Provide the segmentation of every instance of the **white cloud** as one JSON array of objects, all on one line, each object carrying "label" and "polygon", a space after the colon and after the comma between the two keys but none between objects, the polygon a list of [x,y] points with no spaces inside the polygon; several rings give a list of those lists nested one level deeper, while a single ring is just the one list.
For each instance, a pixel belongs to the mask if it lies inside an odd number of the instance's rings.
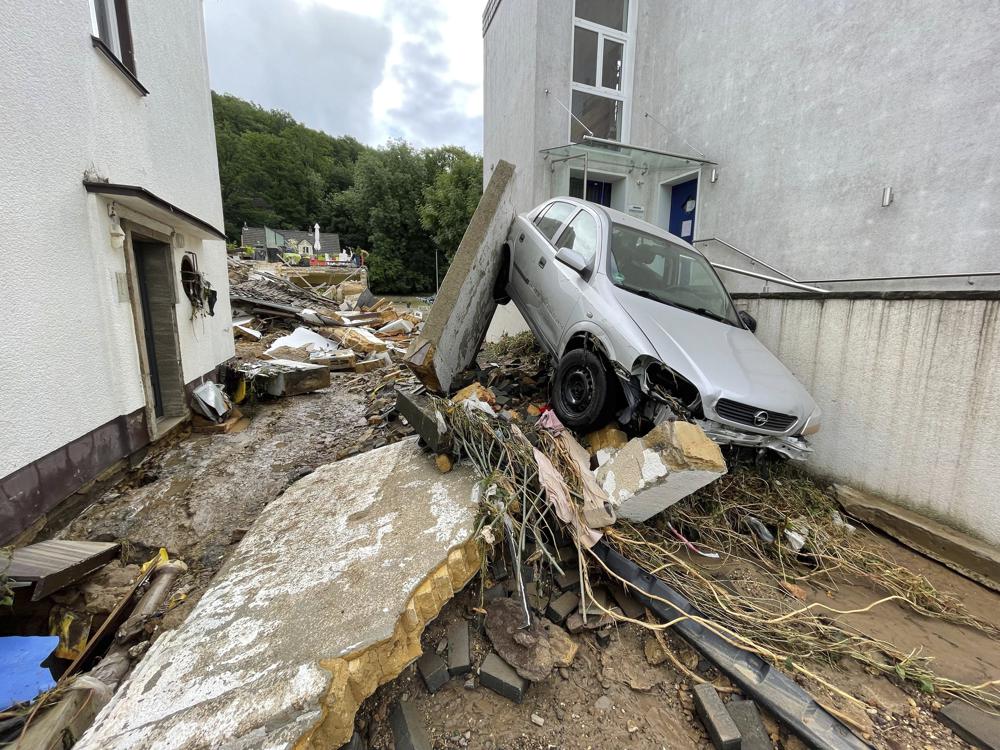
[{"label": "white cloud", "polygon": [[391,137],[403,137],[419,146],[457,144],[478,152],[482,147],[482,68],[481,3],[472,0],[224,0],[204,0],[213,87],[271,107],[282,108],[306,124],[335,135],[349,134],[376,146]]}]

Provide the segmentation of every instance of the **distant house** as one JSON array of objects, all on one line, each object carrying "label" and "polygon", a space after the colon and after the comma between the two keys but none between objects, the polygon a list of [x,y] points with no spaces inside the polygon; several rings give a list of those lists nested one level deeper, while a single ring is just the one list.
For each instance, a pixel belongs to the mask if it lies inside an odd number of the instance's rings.
[{"label": "distant house", "polygon": [[341,248],[339,235],[335,233],[319,232],[319,249],[314,246],[315,232],[287,229],[273,229],[266,227],[254,227],[244,226],[241,233],[241,246],[259,249],[279,249],[286,246],[291,252],[297,252],[304,255],[323,254],[337,255],[341,253]]},{"label": "distant house", "polygon": [[[0,31],[0,91],[0,160],[5,174],[0,187],[0,245],[8,262],[1,283],[5,312],[0,361],[0,423],[5,437],[0,455],[0,545],[32,526],[82,486],[120,466],[189,415],[190,391],[233,355],[223,214],[201,3],[188,0],[83,0],[69,3],[6,3]],[[37,232],[58,234],[57,252],[34,259],[16,251],[22,237]]]}]

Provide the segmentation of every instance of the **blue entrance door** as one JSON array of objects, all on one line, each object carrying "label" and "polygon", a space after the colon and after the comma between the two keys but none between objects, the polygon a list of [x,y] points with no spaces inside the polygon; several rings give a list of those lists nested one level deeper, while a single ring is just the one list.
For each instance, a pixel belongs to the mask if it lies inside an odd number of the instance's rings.
[{"label": "blue entrance door", "polygon": [[671,192],[669,223],[668,231],[673,234],[689,242],[694,239],[694,224],[696,207],[695,203],[697,194],[697,177],[685,182],[673,185]]}]

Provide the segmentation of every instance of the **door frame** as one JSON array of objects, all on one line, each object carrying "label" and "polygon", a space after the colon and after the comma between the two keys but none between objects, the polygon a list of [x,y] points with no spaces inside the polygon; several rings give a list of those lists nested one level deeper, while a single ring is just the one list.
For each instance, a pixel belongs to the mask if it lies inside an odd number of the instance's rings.
[{"label": "door frame", "polygon": [[[120,225],[124,233],[124,252],[127,284],[134,332],[140,368],[140,374],[145,402],[144,408],[145,420],[150,442],[154,442],[172,429],[183,417],[157,417],[155,407],[155,393],[153,387],[145,331],[139,278],[133,238],[143,241],[167,244],[169,251],[169,275],[172,283],[176,283],[176,268],[174,260],[172,237],[143,223],[139,223],[132,219],[120,218]],[[176,305],[171,323],[177,335]]]},{"label": "door frame", "polygon": [[[670,204],[670,199],[663,201],[664,188],[671,188],[675,185],[686,182],[693,178],[697,178],[696,195],[695,199],[696,203],[694,222],[692,229],[692,240],[698,237],[697,233],[701,206],[702,178],[702,169],[698,168],[684,172],[669,179],[658,182],[657,201],[657,226],[669,232]],[[660,215],[665,204],[667,212],[665,216]]]}]

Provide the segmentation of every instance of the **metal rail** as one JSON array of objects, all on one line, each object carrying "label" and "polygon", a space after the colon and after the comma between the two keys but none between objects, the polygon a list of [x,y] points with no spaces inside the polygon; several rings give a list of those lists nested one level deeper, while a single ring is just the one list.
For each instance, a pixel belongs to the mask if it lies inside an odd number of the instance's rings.
[{"label": "metal rail", "polygon": [[717,237],[711,237],[702,239],[694,240],[692,244],[711,242],[716,242],[732,250],[753,262],[762,266],[776,273],[785,278],[798,283],[803,283],[791,276],[735,246],[728,242]]},{"label": "metal rail", "polygon": [[873,277],[842,278],[814,280],[803,282],[812,284],[819,283],[839,283],[862,282],[881,281],[912,280],[946,278],[969,278],[982,276],[987,277],[1000,276],[1000,272],[962,272],[958,273],[920,274]]},{"label": "metal rail", "polygon": [[[900,275],[825,279],[799,280],[791,276],[728,242],[717,237],[693,240],[692,244],[711,242],[716,242],[728,248],[749,260],[753,263],[758,264],[801,286],[819,284],[886,281],[897,281],[931,279],[990,277],[1000,277],[1000,271],[992,272],[968,272]],[[739,270],[734,268],[720,266],[712,264],[719,268],[781,283],[785,283],[780,280]],[[830,291],[812,287],[811,291]]]},{"label": "metal rail", "polygon": [[766,281],[821,294],[829,294],[831,290],[828,290],[794,281],[780,278],[721,264],[711,263],[714,268],[721,270],[739,274]]}]

